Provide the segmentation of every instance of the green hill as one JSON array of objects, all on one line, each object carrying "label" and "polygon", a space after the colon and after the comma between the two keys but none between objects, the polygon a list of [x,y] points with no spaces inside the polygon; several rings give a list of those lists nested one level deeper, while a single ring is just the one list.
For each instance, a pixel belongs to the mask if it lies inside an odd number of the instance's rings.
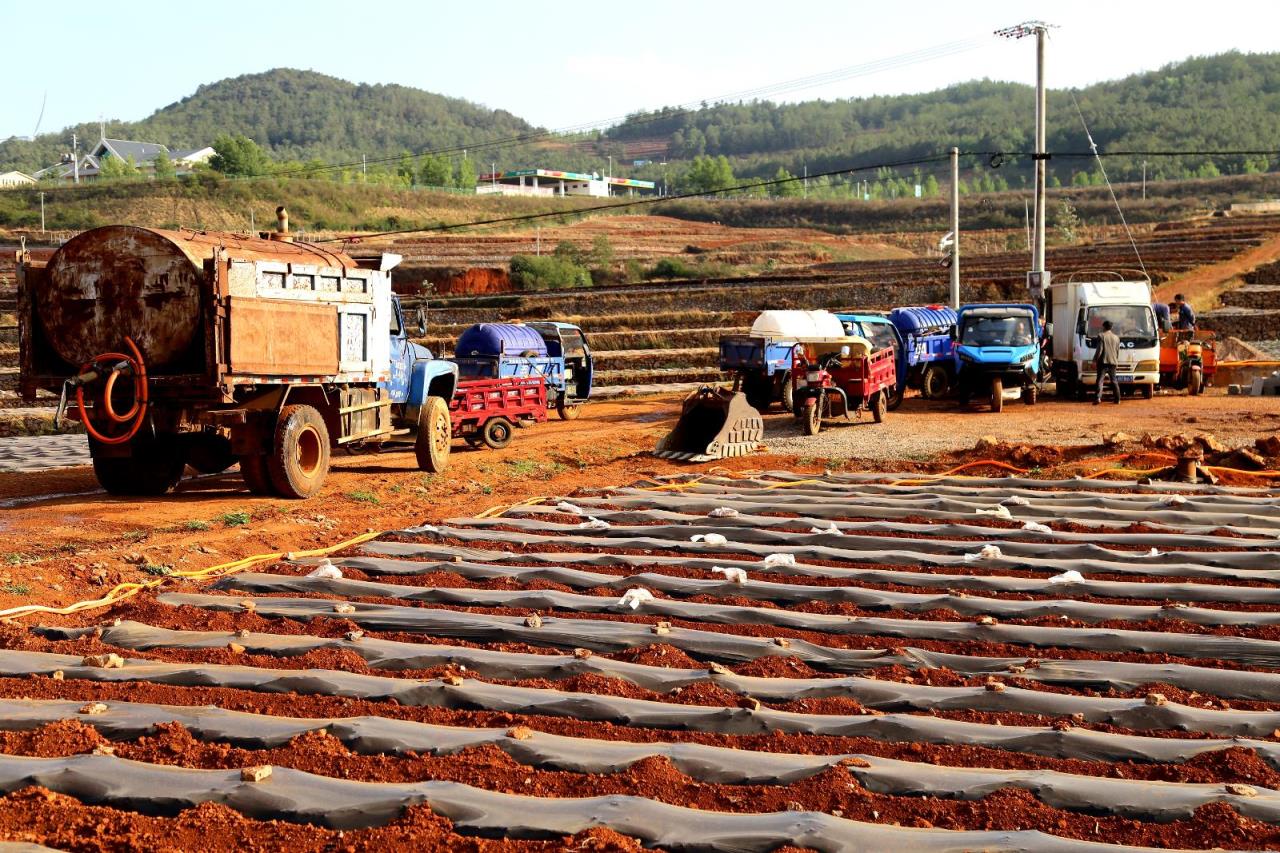
[{"label": "green hill", "polygon": [[[492,139],[504,139],[534,130],[527,122],[503,110],[492,110],[466,101],[403,86],[355,84],[315,72],[280,69],[228,79],[199,87],[195,93],[137,122],[107,122],[106,136],[162,143],[172,148],[191,148],[210,144],[219,133],[241,133],[253,139],[277,160],[359,161],[362,154],[372,158],[414,151],[466,145]],[[99,137],[99,124],[90,123],[37,137],[35,141],[10,140],[0,144],[0,169],[15,168],[34,170],[55,162],[60,153],[70,148],[70,135],[75,130],[83,144],[92,145]]]}]

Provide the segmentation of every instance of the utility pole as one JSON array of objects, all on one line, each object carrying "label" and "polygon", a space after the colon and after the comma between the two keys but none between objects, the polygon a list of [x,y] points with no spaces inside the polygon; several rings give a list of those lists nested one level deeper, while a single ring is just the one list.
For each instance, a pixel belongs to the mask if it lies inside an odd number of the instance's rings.
[{"label": "utility pole", "polygon": [[807,161],[803,166],[803,197],[807,199]]},{"label": "utility pole", "polygon": [[1147,167],[1147,161],[1143,160],[1142,163],[1142,199],[1146,200]]},{"label": "utility pole", "polygon": [[362,154],[362,174],[367,178],[367,156],[364,154]]},{"label": "utility pole", "polygon": [[46,233],[45,219],[45,191],[39,191],[40,203],[41,226],[42,238]]},{"label": "utility pole", "polygon": [[951,236],[950,295],[951,304],[953,309],[959,309],[960,305],[960,224],[959,201],[959,147],[953,147],[950,154],[951,170]]},{"label": "utility pole", "polygon": [[75,133],[73,133],[72,159],[73,169],[74,183],[79,184],[78,158],[77,143],[77,137]]},{"label": "utility pole", "polygon": [[1037,62],[1035,124],[1035,148],[1033,156],[1035,167],[1035,225],[1032,264],[1032,268],[1027,277],[1028,288],[1033,296],[1040,297],[1044,295],[1050,283],[1045,267],[1046,179],[1047,173],[1046,126],[1045,48],[1049,25],[1041,21],[1029,21],[1015,26],[996,31],[996,35],[1017,39],[1032,35],[1036,36],[1036,58]]},{"label": "utility pole", "polygon": [[496,162],[491,162],[491,186],[496,193]]}]

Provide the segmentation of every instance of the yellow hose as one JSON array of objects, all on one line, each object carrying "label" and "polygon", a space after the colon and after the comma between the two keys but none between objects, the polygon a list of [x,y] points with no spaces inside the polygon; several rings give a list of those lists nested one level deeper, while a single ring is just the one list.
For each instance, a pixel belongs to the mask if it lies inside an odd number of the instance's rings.
[{"label": "yellow hose", "polygon": [[[0,618],[15,618],[37,613],[67,615],[110,606],[135,596],[141,591],[158,587],[173,579],[196,580],[237,573],[260,563],[279,560],[286,557],[286,552],[255,555],[202,569],[174,572],[168,575],[144,582],[126,582],[117,585],[100,598],[82,601],[62,607],[54,607],[43,605],[25,605],[0,611]],[[339,550],[358,545],[382,535],[375,532],[361,534],[338,544],[308,551],[290,552],[295,557],[310,557],[325,556]]]}]

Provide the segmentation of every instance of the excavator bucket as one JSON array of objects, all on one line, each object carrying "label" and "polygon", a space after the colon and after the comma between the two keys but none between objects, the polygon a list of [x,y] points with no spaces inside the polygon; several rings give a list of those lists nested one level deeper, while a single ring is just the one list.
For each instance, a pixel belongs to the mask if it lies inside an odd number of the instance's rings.
[{"label": "excavator bucket", "polygon": [[684,400],[681,415],[673,430],[659,442],[654,454],[660,457],[685,461],[699,462],[744,455],[757,449],[763,438],[763,422],[759,411],[748,403],[745,394],[711,386],[704,386]]}]

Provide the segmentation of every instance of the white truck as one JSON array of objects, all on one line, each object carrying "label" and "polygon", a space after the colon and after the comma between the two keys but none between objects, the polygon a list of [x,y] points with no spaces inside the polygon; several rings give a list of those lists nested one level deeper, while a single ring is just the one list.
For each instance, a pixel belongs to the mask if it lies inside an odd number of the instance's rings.
[{"label": "white truck", "polygon": [[[1098,383],[1094,362],[1098,340],[1104,321],[1109,320],[1121,343],[1120,363],[1117,367],[1117,379],[1122,389],[1150,399],[1159,381],[1159,330],[1153,307],[1149,280],[1125,280],[1120,273],[1104,273],[1111,279],[1080,281],[1068,276],[1066,281],[1054,281],[1050,287],[1051,301],[1052,375],[1057,384],[1057,395],[1061,398],[1085,398]],[[1098,276],[1097,272],[1076,274]]]}]

